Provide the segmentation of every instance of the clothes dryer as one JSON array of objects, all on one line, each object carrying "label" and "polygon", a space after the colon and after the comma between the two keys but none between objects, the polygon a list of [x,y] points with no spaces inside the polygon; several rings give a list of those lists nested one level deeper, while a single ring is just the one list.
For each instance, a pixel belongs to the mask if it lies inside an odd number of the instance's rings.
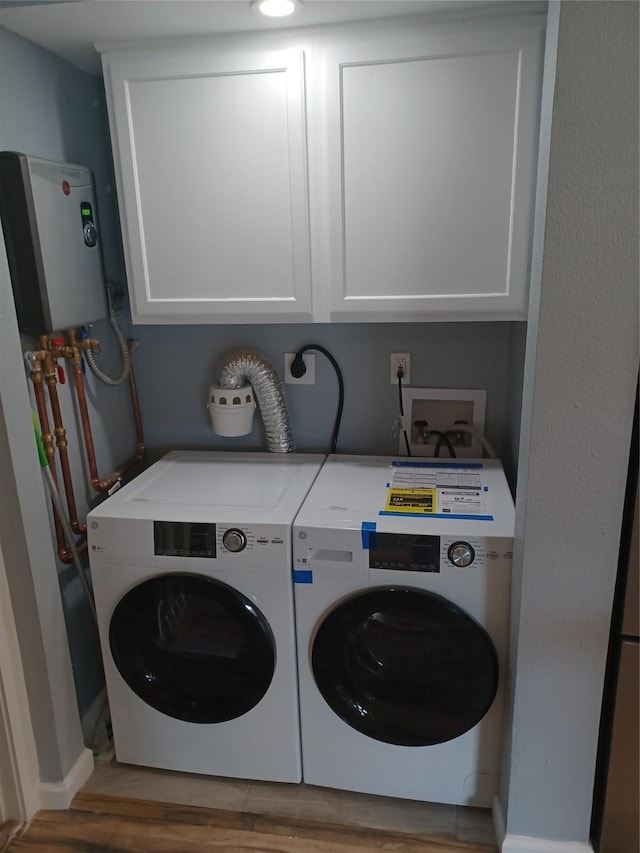
[{"label": "clothes dryer", "polygon": [[325,457],[293,454],[202,452],[171,452],[88,515],[89,552],[116,755],[120,762],[205,774],[288,782],[300,781],[301,772],[291,560],[291,524]]},{"label": "clothes dryer", "polygon": [[331,456],[326,462],[296,517],[293,530],[294,578],[304,781],[316,785],[436,802],[488,806],[498,787],[501,752],[505,666],[508,646],[514,506],[504,474],[497,460],[424,462],[375,457]]}]

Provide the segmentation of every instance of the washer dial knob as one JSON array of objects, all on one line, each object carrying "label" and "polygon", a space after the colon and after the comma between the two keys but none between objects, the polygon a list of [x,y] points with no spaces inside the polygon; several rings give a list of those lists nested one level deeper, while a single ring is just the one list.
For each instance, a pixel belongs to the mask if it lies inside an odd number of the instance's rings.
[{"label": "washer dial knob", "polygon": [[448,557],[451,563],[457,567],[463,568],[468,566],[475,560],[475,552],[473,548],[469,543],[463,541],[459,541],[452,544],[448,550]]},{"label": "washer dial knob", "polygon": [[247,544],[247,538],[244,532],[237,528],[230,528],[223,533],[222,540],[224,547],[229,551],[235,553],[243,551]]}]

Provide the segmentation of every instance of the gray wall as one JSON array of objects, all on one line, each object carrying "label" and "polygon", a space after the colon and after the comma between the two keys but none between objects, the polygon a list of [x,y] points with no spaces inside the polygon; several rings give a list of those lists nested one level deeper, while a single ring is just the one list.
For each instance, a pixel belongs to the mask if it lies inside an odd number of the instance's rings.
[{"label": "gray wall", "polygon": [[[397,385],[390,383],[390,351],[411,351],[411,387],[483,388],[487,390],[486,431],[501,457],[510,449],[508,391],[512,367],[512,327],[515,323],[491,323],[298,325],[200,326],[136,326],[132,330],[140,345],[136,357],[136,368],[147,441],[152,448],[191,447],[225,449],[265,449],[260,419],[256,416],[251,436],[227,440],[214,435],[206,406],[209,385],[216,381],[217,369],[223,356],[236,347],[248,347],[262,352],[282,376],[284,354],[307,344],[318,344],[329,350],[341,367],[345,385],[345,403],[338,445],[338,452],[381,454],[398,454],[399,441],[390,430],[399,410]],[[312,385],[284,385],[298,451],[328,452],[338,397],[337,382],[333,368],[323,354],[316,353],[316,383]],[[521,371],[516,384],[521,384]]]},{"label": "gray wall", "polygon": [[588,838],[601,701],[638,366],[638,3],[570,2],[561,6],[555,98],[553,115],[545,243],[536,338],[529,338],[525,376],[522,456],[519,468],[514,616],[514,684],[510,769],[503,789],[508,834],[585,842]]},{"label": "gray wall", "polygon": [[[0,443],[2,458],[2,508],[0,530],[23,658],[40,763],[41,781],[59,781],[70,770],[82,747],[82,734],[78,726],[78,709],[83,714],[104,686],[95,627],[75,570],[55,559],[49,522],[49,505],[35,451],[26,375],[21,356],[22,349],[35,348],[35,342],[19,338],[4,247],[0,241],[0,395],[3,419]],[[110,190],[110,156],[101,82],[0,27],[0,149],[20,151],[37,157],[86,164],[95,174],[99,209],[104,215],[103,240],[107,271],[111,278],[123,280],[115,202]],[[88,391],[95,429],[94,438],[101,474],[108,473],[131,452],[132,428],[127,421],[126,389],[108,393],[89,378]],[[95,498],[88,487],[84,461],[81,452],[69,385],[60,388],[64,420],[68,433],[80,512]],[[113,360],[112,334],[106,322],[96,326],[96,334],[105,344],[105,358]]]}]

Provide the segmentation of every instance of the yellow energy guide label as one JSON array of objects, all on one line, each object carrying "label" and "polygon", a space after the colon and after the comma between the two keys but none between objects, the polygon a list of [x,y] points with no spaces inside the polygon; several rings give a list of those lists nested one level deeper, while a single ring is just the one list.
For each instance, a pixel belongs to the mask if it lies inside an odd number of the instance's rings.
[{"label": "yellow energy guide label", "polygon": [[389,488],[385,509],[386,511],[409,512],[420,514],[428,513],[431,514],[436,512],[437,500],[436,490],[432,489],[417,489]]}]

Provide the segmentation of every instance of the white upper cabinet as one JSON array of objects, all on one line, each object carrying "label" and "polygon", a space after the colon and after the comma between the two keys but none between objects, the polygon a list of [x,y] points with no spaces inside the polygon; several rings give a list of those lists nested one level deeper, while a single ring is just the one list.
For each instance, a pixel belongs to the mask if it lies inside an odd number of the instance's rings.
[{"label": "white upper cabinet", "polygon": [[304,99],[304,57],[301,51],[276,51],[262,54],[224,53],[201,47],[105,53],[103,58],[133,321],[151,323],[179,322],[190,323],[311,320],[310,263]]},{"label": "white upper cabinet", "polygon": [[443,25],[425,19],[307,31],[302,42],[295,33],[231,38],[153,48],[108,50],[103,57],[133,322],[212,322],[404,321],[526,318],[535,186],[542,58],[542,21],[521,17]]},{"label": "white upper cabinet", "polygon": [[542,33],[538,27],[514,29],[503,25],[488,30],[485,23],[474,30],[424,26],[402,33],[380,33],[329,46],[324,55],[326,87],[327,172],[330,214],[331,318],[341,320],[428,320],[467,315],[474,319],[509,319],[526,317],[531,235],[535,190]]}]

